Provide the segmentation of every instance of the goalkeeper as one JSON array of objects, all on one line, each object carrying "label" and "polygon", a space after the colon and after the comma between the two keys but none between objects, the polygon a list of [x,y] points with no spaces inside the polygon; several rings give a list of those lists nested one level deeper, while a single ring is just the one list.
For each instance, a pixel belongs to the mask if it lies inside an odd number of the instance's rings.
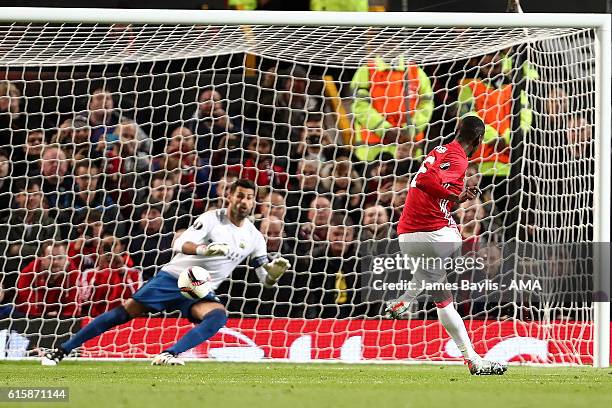
[{"label": "goalkeeper", "polygon": [[175,242],[174,247],[175,255],[158,273],[122,305],[97,317],[58,348],[45,354],[42,360],[43,365],[56,365],[70,351],[115,326],[125,323],[131,319],[149,312],[170,311],[179,310],[183,316],[197,324],[173,345],[156,356],[152,361],[152,365],[185,365],[177,355],[190,349],[207,340],[223,327],[227,320],[225,308],[213,292],[201,299],[195,300],[188,299],[180,293],[177,283],[178,276],[182,271],[195,266],[203,267],[210,272],[213,288],[217,288],[246,257],[251,256],[251,266],[255,267],[258,278],[267,287],[272,286],[289,267],[289,262],[283,258],[277,258],[270,262],[268,258],[264,237],[247,218],[254,206],[256,187],[251,181],[240,179],[231,185],[228,208],[203,213]]}]

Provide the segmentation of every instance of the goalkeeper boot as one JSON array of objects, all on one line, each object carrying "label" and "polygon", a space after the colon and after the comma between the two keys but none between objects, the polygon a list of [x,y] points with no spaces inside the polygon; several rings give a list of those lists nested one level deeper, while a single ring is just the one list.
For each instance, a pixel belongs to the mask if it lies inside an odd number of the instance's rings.
[{"label": "goalkeeper boot", "polygon": [[507,364],[499,362],[485,360],[479,357],[472,359],[465,359],[471,374],[474,375],[503,375],[507,370]]},{"label": "goalkeeper boot", "polygon": [[385,315],[386,318],[397,319],[406,319],[408,314],[410,310],[410,302],[396,300],[392,301],[388,301],[386,304]]},{"label": "goalkeeper boot", "polygon": [[67,353],[61,348],[54,349],[49,351],[44,354],[41,360],[41,364],[45,366],[55,366],[65,357]]},{"label": "goalkeeper boot", "polygon": [[179,365],[184,366],[185,362],[181,359],[177,357],[174,354],[164,351],[154,357],[150,365]]}]

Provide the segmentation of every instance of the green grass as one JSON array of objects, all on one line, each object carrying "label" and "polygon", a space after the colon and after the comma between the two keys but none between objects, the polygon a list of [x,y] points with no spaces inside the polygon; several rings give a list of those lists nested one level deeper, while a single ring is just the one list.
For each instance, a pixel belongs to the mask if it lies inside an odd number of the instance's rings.
[{"label": "green grass", "polygon": [[161,407],[174,408],[245,407],[249,408],[350,407],[394,408],[399,407],[429,407],[450,408],[473,407],[587,407],[612,406],[612,370],[587,368],[549,368],[511,367],[504,377],[471,377],[464,366],[398,365],[286,364],[190,363],[184,367],[151,367],[145,362],[126,363],[106,362],[65,362],[57,367],[43,367],[33,362],[0,362],[0,386],[27,386],[70,387],[70,403],[34,404],[0,403],[0,406],[55,407]]}]

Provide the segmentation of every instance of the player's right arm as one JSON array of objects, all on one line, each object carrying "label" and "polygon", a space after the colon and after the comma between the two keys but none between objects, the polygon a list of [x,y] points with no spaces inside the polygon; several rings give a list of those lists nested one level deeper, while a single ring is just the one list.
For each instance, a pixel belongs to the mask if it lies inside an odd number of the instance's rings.
[{"label": "player's right arm", "polygon": [[210,211],[199,216],[196,220],[193,225],[183,232],[179,238],[175,242],[173,248],[175,252],[179,252],[186,255],[215,256],[226,255],[229,251],[228,245],[223,243],[215,243],[205,244],[206,238],[212,229],[215,218],[214,211]]}]

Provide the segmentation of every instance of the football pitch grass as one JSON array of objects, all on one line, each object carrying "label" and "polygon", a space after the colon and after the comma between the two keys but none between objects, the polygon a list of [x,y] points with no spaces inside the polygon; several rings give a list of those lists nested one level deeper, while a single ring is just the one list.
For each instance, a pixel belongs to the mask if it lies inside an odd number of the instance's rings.
[{"label": "football pitch grass", "polygon": [[42,367],[35,361],[11,362],[0,362],[0,387],[69,387],[69,403],[0,403],[4,407],[148,407],[186,408],[191,407],[245,407],[249,408],[346,407],[394,408],[399,407],[446,407],[450,408],[471,407],[609,407],[612,403],[612,369],[527,367],[511,366],[505,376],[471,377],[465,366],[407,365],[369,365],[317,364],[192,362],[183,367],[152,367],[146,362],[65,362],[56,367]]}]

